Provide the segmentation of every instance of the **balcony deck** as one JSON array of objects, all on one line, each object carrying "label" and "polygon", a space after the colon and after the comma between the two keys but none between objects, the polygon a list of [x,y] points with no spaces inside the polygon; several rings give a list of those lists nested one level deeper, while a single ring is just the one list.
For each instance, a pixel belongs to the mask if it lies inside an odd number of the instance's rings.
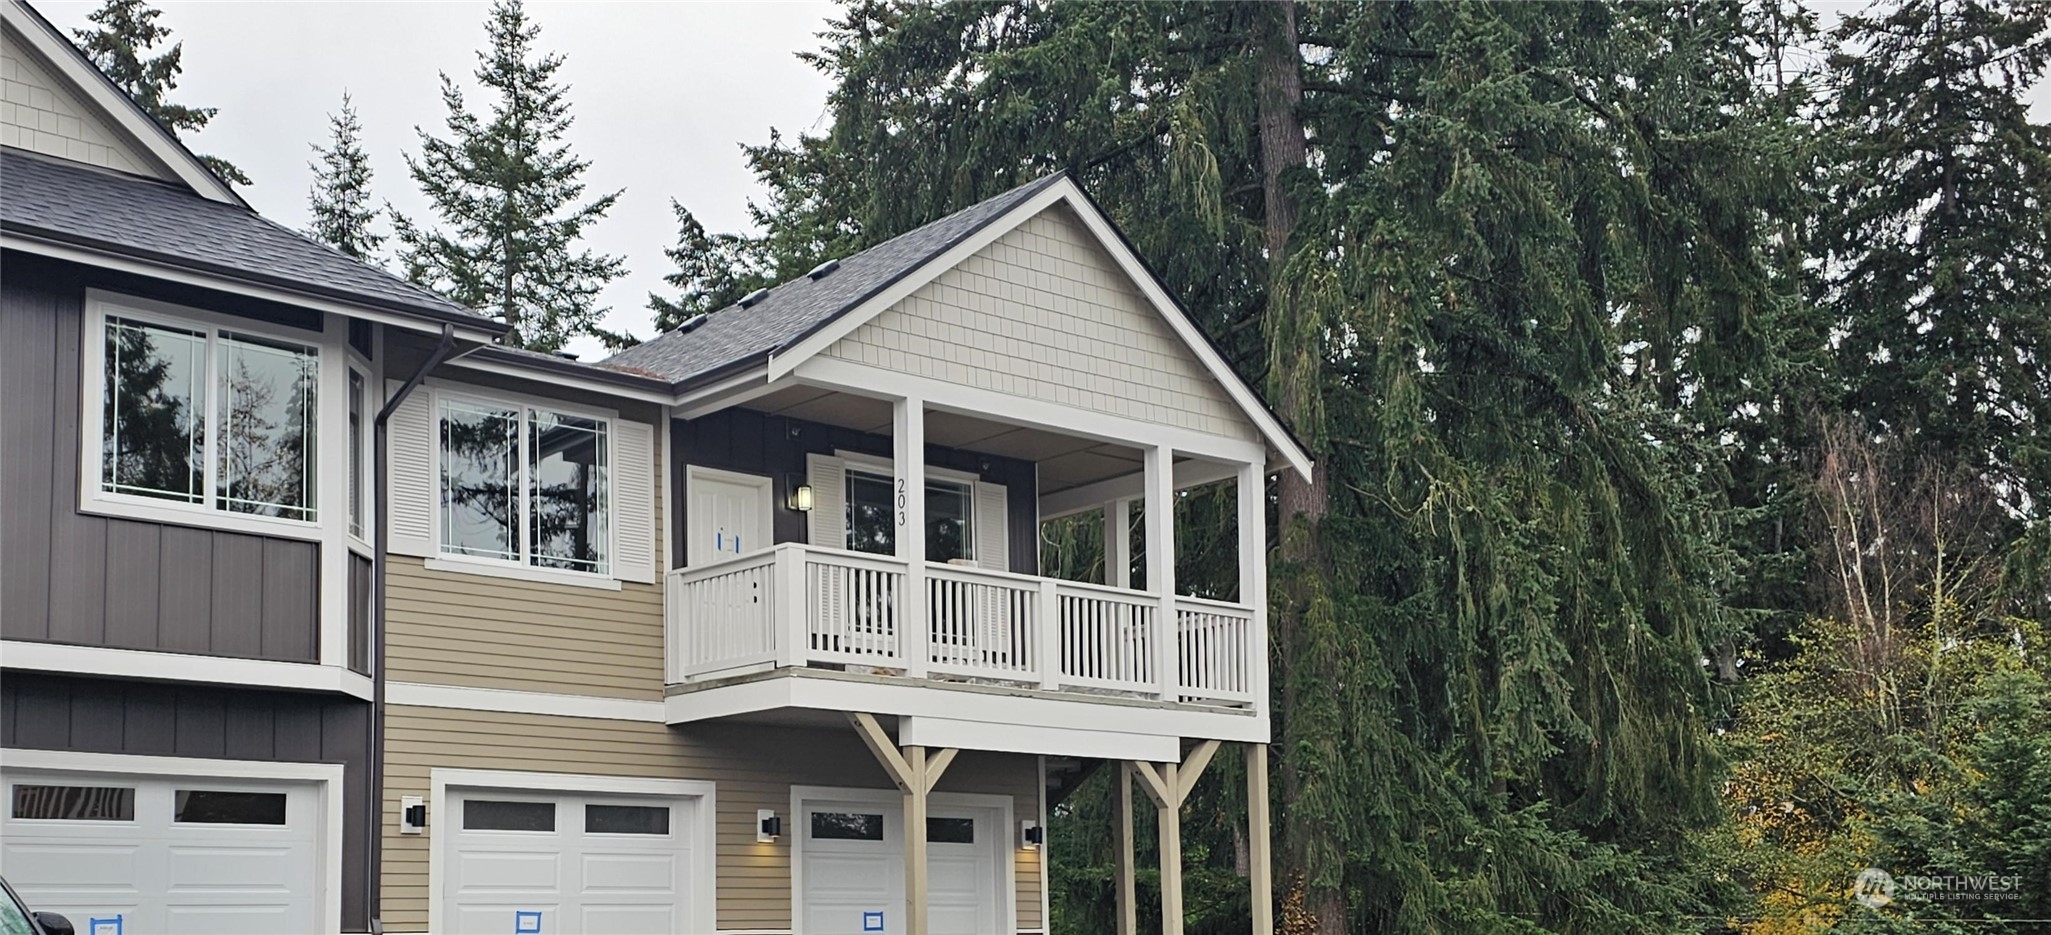
[{"label": "balcony deck", "polygon": [[[1179,595],[1165,600],[1157,594],[948,564],[926,563],[924,601],[906,602],[909,563],[890,557],[789,543],[716,563],[668,572],[666,581],[669,666],[674,683],[689,685],[778,669],[831,669],[906,679],[938,687],[969,685],[1011,686],[1075,701],[1139,699],[1215,708],[1257,708],[1262,695],[1255,655],[1266,647],[1252,607]],[[907,625],[903,608],[909,603],[921,606],[922,625]]]}]

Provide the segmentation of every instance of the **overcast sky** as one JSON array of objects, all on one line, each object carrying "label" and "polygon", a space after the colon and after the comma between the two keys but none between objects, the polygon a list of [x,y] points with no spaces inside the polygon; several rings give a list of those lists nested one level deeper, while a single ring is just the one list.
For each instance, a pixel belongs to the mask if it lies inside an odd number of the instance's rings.
[{"label": "overcast sky", "polygon": [[[628,273],[602,293],[609,326],[647,337],[652,329],[645,296],[670,290],[659,279],[671,266],[661,251],[675,241],[669,198],[679,199],[712,231],[747,229],[746,203],[760,193],[738,146],[765,142],[772,127],[791,135],[822,130],[828,81],[794,56],[821,44],[817,36],[836,9],[831,2],[529,2],[530,16],[544,28],[538,46],[566,56],[559,76],[571,85],[573,149],[592,164],[585,177],[591,193],[625,189],[617,205],[587,235],[593,249],[625,257]],[[471,88],[487,2],[229,2],[225,0],[154,0],[175,40],[184,43],[184,70],[174,102],[220,109],[211,125],[188,141],[196,151],[229,158],[256,182],[242,193],[261,213],[293,227],[305,227],[311,142],[327,140],[326,115],[336,110],[345,88],[354,96],[379,195],[408,216],[428,217],[427,205],[405,170],[402,153],[419,151],[415,127],[445,132],[437,72],[446,72]],[[99,0],[32,0],[63,31],[83,27]],[[2051,82],[2033,92],[2035,119],[2051,121]],[[590,360],[604,355],[596,340],[582,339],[571,346]],[[1823,0],[1826,19],[1863,2]],[[470,105],[482,109],[488,100],[472,93]]]}]

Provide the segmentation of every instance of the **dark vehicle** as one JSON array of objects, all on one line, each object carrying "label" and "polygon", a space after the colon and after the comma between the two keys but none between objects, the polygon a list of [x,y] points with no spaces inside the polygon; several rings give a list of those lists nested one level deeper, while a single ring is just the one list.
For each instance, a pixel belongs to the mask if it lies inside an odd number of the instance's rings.
[{"label": "dark vehicle", "polygon": [[30,912],[4,879],[0,879],[0,915],[0,935],[74,935],[74,928],[68,919],[60,914],[49,912]]}]

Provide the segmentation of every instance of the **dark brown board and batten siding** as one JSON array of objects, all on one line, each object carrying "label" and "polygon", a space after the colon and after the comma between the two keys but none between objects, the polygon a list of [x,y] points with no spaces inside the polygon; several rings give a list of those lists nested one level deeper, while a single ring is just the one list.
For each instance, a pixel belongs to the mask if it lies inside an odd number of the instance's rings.
[{"label": "dark brown board and batten siding", "polygon": [[317,660],[318,548],[314,543],[83,514],[78,510],[81,352],[86,288],[95,287],[301,327],[318,321],[301,310],[253,306],[248,302],[8,253],[0,267],[0,530],[0,635],[7,639],[301,662]]},{"label": "dark brown board and batten siding", "polygon": [[[676,497],[678,519],[672,531],[671,567],[680,567],[684,564],[687,498],[684,493],[688,466],[695,465],[773,478],[773,535],[776,543],[805,542],[808,536],[806,514],[785,507],[791,478],[806,476],[808,453],[832,454],[837,450],[891,458],[895,450],[891,437],[737,408],[718,412],[693,420],[674,420],[672,427],[672,492]],[[1022,574],[1038,574],[1037,466],[1028,461],[939,446],[927,446],[927,465],[970,473],[1007,488],[1010,571]]]}]

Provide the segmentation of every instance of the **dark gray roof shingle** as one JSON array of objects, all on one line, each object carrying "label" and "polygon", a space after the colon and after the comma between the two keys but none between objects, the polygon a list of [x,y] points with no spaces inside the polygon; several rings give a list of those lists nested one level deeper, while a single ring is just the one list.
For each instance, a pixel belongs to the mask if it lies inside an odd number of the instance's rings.
[{"label": "dark gray roof shingle", "polygon": [[0,230],[32,236],[388,309],[499,331],[503,326],[460,305],[263,218],[247,208],[209,200],[176,186],[8,150],[0,152]]},{"label": "dark gray roof shingle", "polygon": [[1058,172],[964,209],[841,260],[838,269],[816,280],[804,276],[777,286],[749,308],[734,305],[712,313],[687,333],[670,332],[604,360],[601,366],[654,374],[678,384],[792,345],[950,249],[1063,177]]}]

